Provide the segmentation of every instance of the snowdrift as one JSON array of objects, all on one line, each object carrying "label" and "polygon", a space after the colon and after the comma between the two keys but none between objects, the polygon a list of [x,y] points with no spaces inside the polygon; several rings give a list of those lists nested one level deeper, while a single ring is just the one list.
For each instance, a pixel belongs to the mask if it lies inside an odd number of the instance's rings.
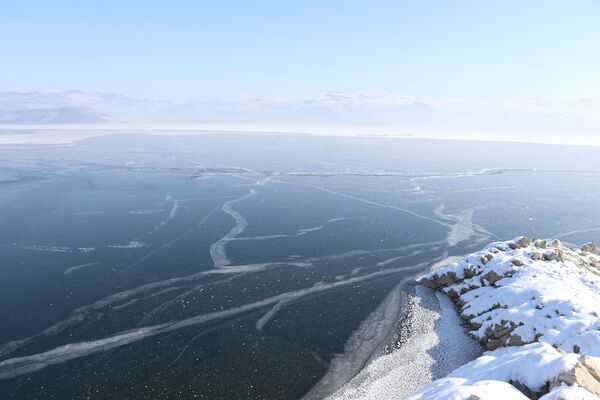
[{"label": "snowdrift", "polygon": [[470,255],[419,278],[417,282],[428,287],[440,290],[452,298],[459,308],[460,317],[469,325],[469,334],[489,349],[479,358],[455,370],[446,377],[433,382],[407,398],[411,400],[440,399],[564,399],[600,399],[600,258],[595,245],[587,244],[578,249],[568,248],[559,241],[533,240],[523,236],[510,241],[492,243],[481,251]]}]

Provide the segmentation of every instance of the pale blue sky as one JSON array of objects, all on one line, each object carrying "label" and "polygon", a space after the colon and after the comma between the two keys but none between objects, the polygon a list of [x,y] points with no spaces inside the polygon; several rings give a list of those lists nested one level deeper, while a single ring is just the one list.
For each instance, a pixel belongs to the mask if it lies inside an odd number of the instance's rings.
[{"label": "pale blue sky", "polygon": [[36,90],[72,88],[175,100],[283,96],[303,96],[326,91],[341,91],[355,93],[378,91],[440,98],[519,99],[559,99],[597,97],[600,92],[600,1],[511,0],[387,1],[307,1],[122,1],[54,1],[0,0],[0,90]]}]

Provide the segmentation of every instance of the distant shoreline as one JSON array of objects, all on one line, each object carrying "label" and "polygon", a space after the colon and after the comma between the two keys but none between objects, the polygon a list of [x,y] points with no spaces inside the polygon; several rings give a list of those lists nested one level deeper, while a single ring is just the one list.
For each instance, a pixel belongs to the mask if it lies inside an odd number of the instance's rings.
[{"label": "distant shoreline", "polygon": [[[218,124],[55,124],[0,124],[0,144],[68,144],[94,137],[122,134],[133,134],[181,136],[216,134],[245,135],[308,136],[344,137],[351,138],[455,141],[494,143],[504,143],[569,146],[581,147],[600,146],[600,137],[591,138],[577,135],[569,132],[547,136],[545,140],[534,140],[528,132],[459,131],[433,128],[406,128],[371,125],[316,125],[256,124]],[[6,139],[10,136],[13,140]]]}]

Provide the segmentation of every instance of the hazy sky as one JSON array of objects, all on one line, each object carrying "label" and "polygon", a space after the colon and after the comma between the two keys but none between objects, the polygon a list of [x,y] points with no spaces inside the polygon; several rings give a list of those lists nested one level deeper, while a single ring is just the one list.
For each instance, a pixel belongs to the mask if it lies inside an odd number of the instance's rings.
[{"label": "hazy sky", "polygon": [[518,100],[536,98],[553,100],[597,98],[600,91],[600,1],[533,0],[367,1],[334,0],[304,1],[131,1],[59,1],[0,0],[0,90],[76,89],[123,93],[133,96],[182,100],[216,98],[222,99],[279,96],[302,96],[329,91],[357,93],[376,91],[441,98],[465,98]]}]

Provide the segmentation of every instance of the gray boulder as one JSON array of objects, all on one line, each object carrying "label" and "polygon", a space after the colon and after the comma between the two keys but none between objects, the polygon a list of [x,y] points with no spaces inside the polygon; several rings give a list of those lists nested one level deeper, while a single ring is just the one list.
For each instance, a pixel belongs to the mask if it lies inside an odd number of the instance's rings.
[{"label": "gray boulder", "polygon": [[598,252],[596,244],[592,242],[590,242],[581,246],[581,251],[590,253],[594,254],[598,254]]}]

